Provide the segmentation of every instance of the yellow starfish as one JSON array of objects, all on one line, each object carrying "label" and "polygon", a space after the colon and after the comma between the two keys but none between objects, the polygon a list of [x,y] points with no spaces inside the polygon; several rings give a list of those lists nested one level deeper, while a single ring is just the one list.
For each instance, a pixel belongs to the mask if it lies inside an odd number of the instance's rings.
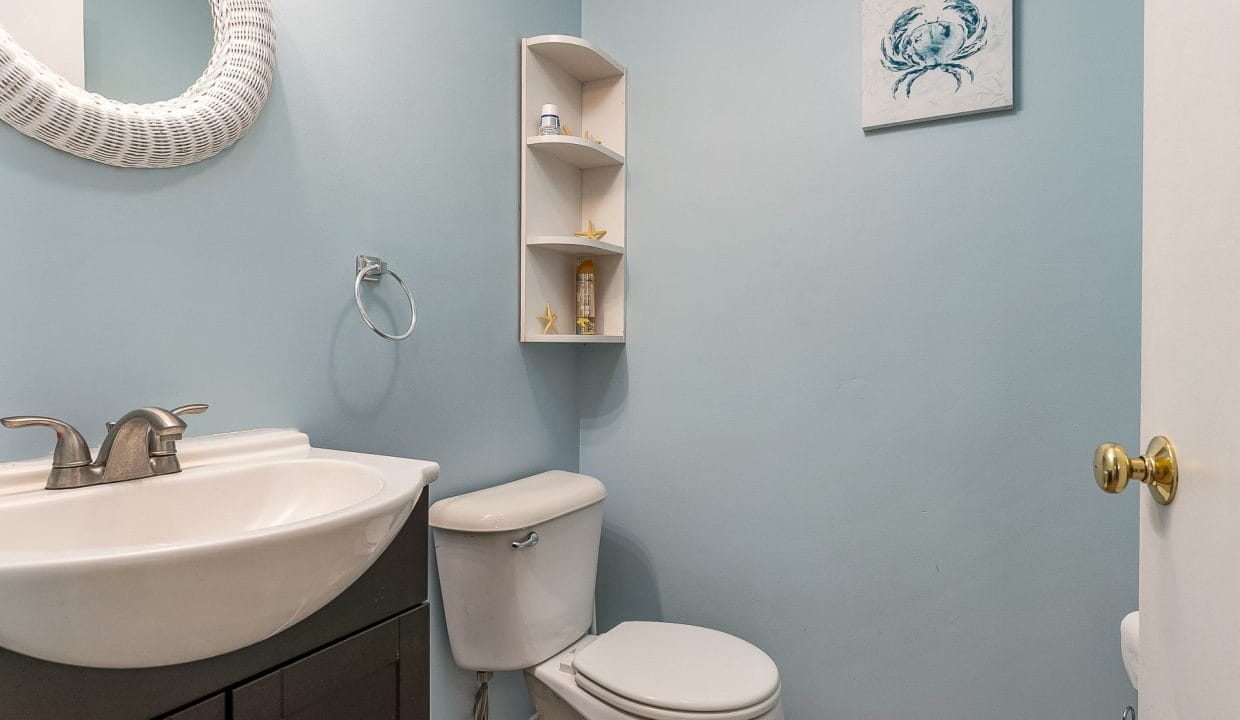
[{"label": "yellow starfish", "polygon": [[585,231],[579,231],[574,233],[575,236],[580,237],[587,238],[591,240],[598,240],[602,238],[607,234],[607,230],[596,230],[591,218],[588,223],[588,229]]},{"label": "yellow starfish", "polygon": [[597,144],[603,144],[603,139],[595,137],[591,137],[591,136],[588,130],[583,133],[582,139],[593,142]]},{"label": "yellow starfish", "polygon": [[545,315],[539,316],[537,319],[544,323],[543,334],[560,334],[556,324],[558,317],[552,310],[549,302],[546,306]]},{"label": "yellow starfish", "polygon": [[561,135],[569,136],[571,133],[569,126],[565,125],[561,125]]}]

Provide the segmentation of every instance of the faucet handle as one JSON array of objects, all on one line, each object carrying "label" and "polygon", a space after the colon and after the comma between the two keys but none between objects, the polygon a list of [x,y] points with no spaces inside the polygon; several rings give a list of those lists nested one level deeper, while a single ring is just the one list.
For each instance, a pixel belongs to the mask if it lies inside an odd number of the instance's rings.
[{"label": "faucet handle", "polygon": [[[171,413],[178,416],[193,415],[199,415],[205,413],[210,407],[206,404],[190,404],[171,409]],[[115,425],[115,421],[110,421],[105,424],[106,430],[110,432]]]},{"label": "faucet handle", "polygon": [[206,404],[190,404],[175,408],[169,411],[178,416],[193,415],[199,415],[205,413],[210,407]]},{"label": "faucet handle", "polygon": [[[153,431],[149,434],[150,453],[153,458],[175,456],[176,450],[175,440],[180,438],[167,438],[157,437]],[[188,415],[199,415],[205,413],[210,407],[206,404],[190,404],[175,408],[169,411],[174,415],[180,417]]]},{"label": "faucet handle", "polygon": [[82,435],[70,424],[54,418],[34,416],[14,416],[0,419],[0,424],[7,428],[48,427],[57,433],[57,442],[53,455],[53,469],[80,467],[91,464],[91,456],[89,447]]}]

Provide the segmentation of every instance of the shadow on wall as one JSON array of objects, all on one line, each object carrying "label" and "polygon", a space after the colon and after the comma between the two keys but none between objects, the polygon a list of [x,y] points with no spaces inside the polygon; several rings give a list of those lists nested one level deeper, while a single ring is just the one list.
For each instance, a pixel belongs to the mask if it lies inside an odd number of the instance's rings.
[{"label": "shadow on wall", "polygon": [[[353,325],[363,322],[351,297],[343,302],[331,339],[329,362],[329,374],[334,405],[351,418],[366,418],[376,415],[395,398],[401,343],[375,342],[369,329],[360,330]],[[399,321],[391,305],[384,299],[367,298],[363,296],[372,317],[384,327],[397,328]]]},{"label": "shadow on wall", "polygon": [[640,539],[626,533],[619,527],[605,524],[601,540],[599,564],[600,570],[596,591],[598,624],[601,633],[626,620],[659,621],[663,619],[662,605],[650,554]]},{"label": "shadow on wall", "polygon": [[[557,365],[549,361],[563,351],[562,347],[554,345],[536,345],[522,344],[520,348],[522,358],[529,381],[530,398],[537,407],[542,419],[548,423],[555,423],[559,415],[556,408],[560,408],[577,392],[576,377],[565,377],[563,373],[557,371]],[[523,474],[515,474],[506,480],[514,480],[554,468],[537,468]],[[575,472],[580,468],[574,467],[555,468]],[[520,469],[514,468],[514,474]]]},{"label": "shadow on wall", "polygon": [[[622,526],[606,523],[606,511],[599,555],[599,574],[596,587],[598,629],[601,633],[626,620],[663,621],[663,610],[650,552],[640,538],[626,532]],[[587,348],[591,361],[580,365],[579,421],[581,429],[597,430],[611,425],[621,417],[628,398],[629,380],[627,356],[624,346]],[[611,493],[625,486],[622,478],[600,477]]]},{"label": "shadow on wall", "polygon": [[[612,346],[599,346],[587,348],[591,355],[590,361],[580,364],[579,420],[581,430],[596,430],[610,425],[621,416],[627,401],[629,389],[628,360],[624,345]],[[606,486],[609,478],[600,478]]]}]

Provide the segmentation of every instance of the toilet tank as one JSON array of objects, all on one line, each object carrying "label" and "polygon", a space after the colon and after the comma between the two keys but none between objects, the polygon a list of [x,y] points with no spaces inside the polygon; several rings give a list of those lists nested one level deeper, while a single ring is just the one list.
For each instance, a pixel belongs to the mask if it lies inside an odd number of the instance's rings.
[{"label": "toilet tank", "polygon": [[598,552],[606,490],[597,478],[563,471],[551,471],[438,502],[430,509],[443,602],[452,653],[459,667],[477,671],[504,671],[529,668],[569,646],[589,630],[593,615]]}]

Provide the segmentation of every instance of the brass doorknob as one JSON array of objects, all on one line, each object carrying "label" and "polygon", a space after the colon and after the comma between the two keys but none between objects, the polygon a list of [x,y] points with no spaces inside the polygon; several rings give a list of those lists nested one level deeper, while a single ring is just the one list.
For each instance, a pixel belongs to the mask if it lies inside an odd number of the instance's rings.
[{"label": "brass doorknob", "polygon": [[1144,455],[1132,460],[1120,445],[1113,443],[1104,443],[1098,446],[1094,459],[1094,473],[1098,486],[1105,492],[1118,493],[1124,490],[1131,478],[1146,484],[1155,500],[1162,505],[1169,505],[1174,499],[1178,485],[1178,462],[1173,444],[1166,437],[1158,436],[1151,440]]}]

